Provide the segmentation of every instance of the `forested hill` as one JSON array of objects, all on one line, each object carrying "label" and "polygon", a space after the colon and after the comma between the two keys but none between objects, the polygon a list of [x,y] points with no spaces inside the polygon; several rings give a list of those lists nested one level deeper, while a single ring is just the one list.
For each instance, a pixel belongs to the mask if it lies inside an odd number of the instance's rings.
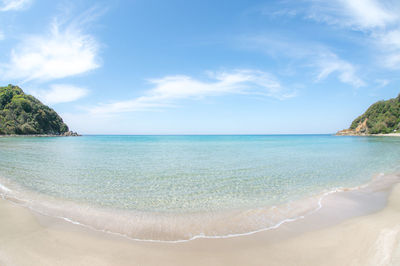
[{"label": "forested hill", "polygon": [[336,133],[339,135],[352,135],[383,134],[400,132],[399,130],[400,118],[400,94],[398,97],[384,101],[379,101],[370,106],[365,113],[355,119],[352,123],[349,129],[343,130]]},{"label": "forested hill", "polygon": [[24,93],[22,89],[17,86],[9,85],[5,87],[0,87],[0,135],[10,135],[14,134],[19,135],[64,135],[69,133],[68,126],[64,123],[62,119],[54,110],[40,102],[39,100],[32,96]]}]

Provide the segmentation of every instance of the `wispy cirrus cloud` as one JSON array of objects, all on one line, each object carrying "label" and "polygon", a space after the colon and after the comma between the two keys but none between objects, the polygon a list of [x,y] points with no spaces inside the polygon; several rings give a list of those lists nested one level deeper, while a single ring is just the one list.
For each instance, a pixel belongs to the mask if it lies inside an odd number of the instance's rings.
[{"label": "wispy cirrus cloud", "polygon": [[319,55],[317,59],[316,59],[314,63],[318,71],[316,80],[320,81],[326,78],[331,75],[336,74],[338,78],[341,82],[349,84],[356,88],[367,85],[356,73],[356,67],[352,64],[346,61],[339,58],[334,53],[329,53],[327,54]]},{"label": "wispy cirrus cloud", "polygon": [[148,81],[154,86],[142,96],[137,98],[112,103],[102,104],[89,109],[89,112],[93,114],[107,114],[129,112],[169,107],[173,106],[177,101],[185,99],[201,99],[205,97],[219,96],[229,94],[238,94],[257,95],[263,97],[271,97],[281,99],[289,98],[295,96],[295,92],[287,89],[272,75],[266,72],[255,70],[250,70],[238,70],[226,72],[209,72],[209,79],[205,80],[200,80],[186,75],[168,76],[158,79],[152,79]]},{"label": "wispy cirrus cloud", "polygon": [[377,44],[383,52],[384,56],[382,62],[385,67],[392,69],[400,69],[400,24],[398,29],[391,30],[380,32],[374,33],[373,36]]},{"label": "wispy cirrus cloud", "polygon": [[89,93],[87,89],[68,84],[52,84],[48,90],[33,90],[31,93],[42,101],[46,104],[57,104],[61,103],[72,102],[84,97]]},{"label": "wispy cirrus cloud", "polygon": [[357,38],[363,38],[362,42],[365,46],[374,50],[372,54],[376,54],[374,65],[391,69],[396,69],[400,68],[400,1],[384,0],[380,1],[376,0],[334,0],[330,1],[318,0],[305,0],[293,1],[289,0],[280,2],[276,5],[268,5],[261,10],[262,14],[272,17],[283,16],[290,18],[296,17],[344,30],[358,33]]},{"label": "wispy cirrus cloud", "polygon": [[[357,88],[366,85],[366,82],[359,76],[356,66],[347,60],[341,58],[333,52],[328,47],[317,42],[309,41],[303,41],[298,39],[294,40],[289,37],[283,38],[280,36],[272,34],[267,36],[248,36],[241,38],[244,45],[251,49],[255,49],[265,53],[272,58],[279,57],[285,57],[289,58],[297,63],[297,67],[302,69],[309,68],[313,68],[314,76],[314,81],[319,82],[330,76],[336,76],[339,81],[350,85]],[[296,42],[296,46],[292,44]]]},{"label": "wispy cirrus cloud", "polygon": [[16,11],[23,10],[29,7],[33,1],[31,0],[1,0],[0,3],[0,11]]},{"label": "wispy cirrus cloud", "polygon": [[378,85],[377,88],[382,88],[387,86],[390,82],[389,80],[385,79],[379,79],[375,80],[375,83]]},{"label": "wispy cirrus cloud", "polygon": [[360,0],[334,0],[330,1],[314,0],[306,0],[305,2],[312,5],[306,10],[306,18],[313,19],[317,21],[348,28],[351,28],[355,30],[370,30],[380,28],[384,28],[388,25],[396,23],[399,21],[398,11],[399,6],[392,1]]},{"label": "wispy cirrus cloud", "polygon": [[396,1],[359,0],[340,0],[328,1],[313,0],[305,2],[311,3],[311,8],[306,13],[306,17],[313,20],[341,27],[355,31],[359,31],[365,34],[368,42],[373,43],[380,55],[378,58],[380,65],[392,69],[400,68],[400,2]]},{"label": "wispy cirrus cloud", "polygon": [[47,81],[81,74],[97,68],[101,65],[99,57],[99,44],[95,37],[85,32],[85,25],[93,15],[89,13],[74,20],[70,21],[61,21],[58,19],[54,19],[49,28],[47,34],[33,34],[25,36],[20,43],[16,44],[15,48],[11,50],[9,62],[4,64],[0,71],[4,79],[18,79],[23,82],[35,80],[38,81]]}]

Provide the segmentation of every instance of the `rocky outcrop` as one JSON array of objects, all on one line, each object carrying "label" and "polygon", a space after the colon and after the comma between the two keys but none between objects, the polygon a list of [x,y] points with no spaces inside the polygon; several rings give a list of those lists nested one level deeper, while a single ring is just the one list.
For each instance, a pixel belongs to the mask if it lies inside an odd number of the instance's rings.
[{"label": "rocky outcrop", "polygon": [[371,134],[365,133],[356,132],[355,130],[347,129],[346,129],[344,130],[339,131],[335,134],[338,136],[364,136],[369,135]]},{"label": "rocky outcrop", "polygon": [[82,136],[77,133],[78,132],[71,131],[69,131],[64,133],[60,136]]},{"label": "rocky outcrop", "polygon": [[352,136],[369,135],[367,123],[368,119],[367,117],[364,121],[359,123],[355,129],[345,129],[337,132],[336,135],[342,136],[347,135]]}]

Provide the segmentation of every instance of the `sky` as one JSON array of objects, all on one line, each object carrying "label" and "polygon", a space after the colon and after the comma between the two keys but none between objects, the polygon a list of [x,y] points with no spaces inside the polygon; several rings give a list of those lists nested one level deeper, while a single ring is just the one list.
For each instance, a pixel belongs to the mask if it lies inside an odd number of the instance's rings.
[{"label": "sky", "polygon": [[97,1],[0,0],[0,85],[14,84],[36,97],[59,113],[71,129],[82,134],[287,134],[332,133],[348,127],[353,119],[362,113],[374,102],[395,97],[400,93],[400,1],[354,0],[299,0],[249,1],[221,0],[217,1],[199,0],[135,0],[125,1],[119,0]]}]

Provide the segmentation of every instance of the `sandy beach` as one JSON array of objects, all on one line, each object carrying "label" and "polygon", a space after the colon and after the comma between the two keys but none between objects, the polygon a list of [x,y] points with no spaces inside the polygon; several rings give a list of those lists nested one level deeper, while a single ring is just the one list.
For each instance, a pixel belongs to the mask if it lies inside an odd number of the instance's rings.
[{"label": "sandy beach", "polygon": [[[367,208],[359,206],[360,196],[356,202],[345,192],[325,202],[326,207],[316,214],[296,222],[284,224],[277,230],[271,230],[245,236],[223,239],[199,239],[181,243],[159,243],[130,240],[122,237],[86,229],[81,226],[71,224],[59,219],[39,215],[25,208],[4,199],[0,200],[0,265],[400,265],[400,251],[398,243],[400,236],[400,185],[395,185],[386,201],[385,191],[379,191],[366,201],[377,203]],[[340,205],[347,206],[344,210]]]}]

